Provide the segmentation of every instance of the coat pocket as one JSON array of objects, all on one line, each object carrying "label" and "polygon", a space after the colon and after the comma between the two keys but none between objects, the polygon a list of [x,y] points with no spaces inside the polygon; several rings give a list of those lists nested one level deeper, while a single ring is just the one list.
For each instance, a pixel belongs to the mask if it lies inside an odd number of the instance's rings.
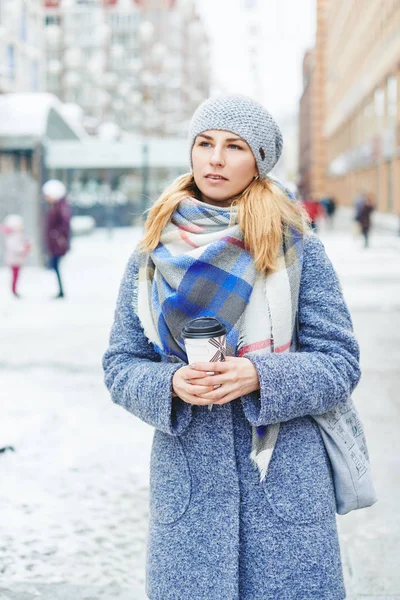
[{"label": "coat pocket", "polygon": [[179,438],[156,430],[154,435],[150,466],[150,513],[155,522],[163,524],[172,524],[183,516],[189,505],[191,493],[191,480],[187,460]]},{"label": "coat pocket", "polygon": [[318,427],[313,421],[311,417],[305,417],[292,420],[282,424],[264,485],[267,498],[275,514],[284,520],[299,523],[308,523],[332,516],[335,512],[335,498],[330,463]]}]

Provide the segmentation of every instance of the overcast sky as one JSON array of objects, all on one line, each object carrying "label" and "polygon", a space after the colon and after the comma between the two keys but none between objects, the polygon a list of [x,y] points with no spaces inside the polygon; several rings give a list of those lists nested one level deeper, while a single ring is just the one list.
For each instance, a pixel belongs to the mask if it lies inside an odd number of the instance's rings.
[{"label": "overcast sky", "polygon": [[[199,10],[204,19],[211,42],[214,92],[222,90],[246,93],[260,100],[276,117],[281,119],[296,113],[302,89],[302,61],[305,50],[313,46],[315,39],[315,0],[197,0]],[[252,63],[256,65],[257,78],[253,74],[251,68]],[[255,59],[251,59],[252,52]]]}]

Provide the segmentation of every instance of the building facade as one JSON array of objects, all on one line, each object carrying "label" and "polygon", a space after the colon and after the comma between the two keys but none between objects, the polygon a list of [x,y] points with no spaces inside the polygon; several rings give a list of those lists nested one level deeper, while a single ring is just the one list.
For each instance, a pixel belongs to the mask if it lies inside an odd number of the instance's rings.
[{"label": "building facade", "polygon": [[43,13],[42,0],[0,0],[0,93],[11,92],[23,92],[42,91],[44,87],[44,58],[43,35]]},{"label": "building facade", "polygon": [[329,0],[317,0],[316,47],[305,54],[303,62],[303,91],[300,102],[299,119],[299,163],[298,186],[299,190],[304,197],[311,197],[318,199],[326,195],[326,148],[324,132],[325,107],[325,55],[327,23],[326,19],[327,7]]},{"label": "building facade", "polygon": [[46,55],[46,90],[58,96],[65,103],[78,105],[83,109],[89,130],[93,125],[93,130],[105,117],[112,107],[112,95],[115,76],[110,75],[108,70],[111,50],[111,33],[107,25],[104,4],[99,0],[71,0],[67,2],[60,0],[44,0]]},{"label": "building facade", "polygon": [[[43,13],[42,0],[0,0],[0,94],[14,92],[38,92],[44,90],[45,80],[43,32]],[[15,154],[5,152],[0,149],[0,173],[14,171],[16,162],[24,168],[25,162],[25,156],[15,158]]]},{"label": "building facade", "polygon": [[303,197],[307,197],[311,195],[312,183],[312,141],[311,137],[312,125],[312,94],[313,88],[312,83],[312,79],[314,67],[314,50],[309,50],[304,56],[302,69],[303,73],[303,92],[300,100],[299,115],[299,135],[298,139],[299,143],[298,150],[298,180],[297,182],[299,191]]},{"label": "building facade", "polygon": [[329,23],[325,38],[320,41],[320,49],[324,52],[326,77],[324,131],[326,154],[326,185],[330,193],[337,197],[341,203],[350,204],[360,190],[372,194],[379,210],[384,212],[400,214],[400,6],[399,0],[376,0],[369,2],[362,0],[328,0],[324,15],[325,23]]},{"label": "building facade", "polygon": [[149,135],[164,135],[179,134],[192,114],[194,107],[209,94],[209,50],[204,28],[196,12],[194,0],[70,0],[66,3],[59,0],[45,0],[47,59],[47,89],[56,94],[65,102],[78,104],[83,109],[87,125],[93,124],[94,130],[100,122],[112,123],[125,132]]}]

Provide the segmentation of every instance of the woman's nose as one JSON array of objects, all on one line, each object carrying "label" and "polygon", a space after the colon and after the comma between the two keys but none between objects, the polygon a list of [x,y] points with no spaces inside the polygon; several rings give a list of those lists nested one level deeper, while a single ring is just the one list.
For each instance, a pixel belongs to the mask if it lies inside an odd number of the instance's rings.
[{"label": "woman's nose", "polygon": [[214,148],[210,161],[211,165],[224,165],[225,161],[222,148],[216,145]]}]

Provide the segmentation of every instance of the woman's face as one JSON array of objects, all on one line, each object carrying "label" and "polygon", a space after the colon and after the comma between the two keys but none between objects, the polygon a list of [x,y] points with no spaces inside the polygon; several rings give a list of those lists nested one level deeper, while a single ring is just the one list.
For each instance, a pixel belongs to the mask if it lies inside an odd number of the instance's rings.
[{"label": "woman's face", "polygon": [[255,158],[248,144],[237,135],[227,131],[210,130],[197,135],[192,151],[192,159],[194,180],[201,193],[202,200],[209,204],[219,206],[229,206],[235,196],[239,195],[251,182],[258,174]]}]

